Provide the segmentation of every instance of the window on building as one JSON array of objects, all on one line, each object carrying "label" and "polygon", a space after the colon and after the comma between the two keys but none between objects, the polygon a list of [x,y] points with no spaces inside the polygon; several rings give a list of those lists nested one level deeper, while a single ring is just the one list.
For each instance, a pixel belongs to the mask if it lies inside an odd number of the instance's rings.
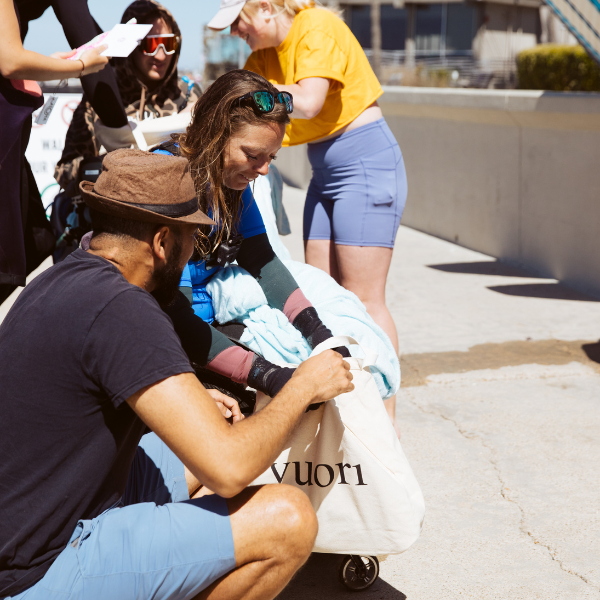
[{"label": "window on building", "polygon": [[[404,50],[407,28],[407,10],[403,8],[396,8],[392,5],[381,5],[380,9],[381,13],[381,26],[382,50]],[[344,8],[344,15],[345,21],[363,48],[371,48],[371,18],[369,5],[346,5]]]},{"label": "window on building", "polygon": [[381,5],[381,42],[383,50],[404,50],[407,30],[407,10],[404,8],[396,8],[392,5]]},{"label": "window on building", "polygon": [[445,47],[447,52],[471,50],[476,28],[476,8],[473,4],[459,3],[453,4],[449,3],[447,6]]},{"label": "window on building", "polygon": [[[425,56],[436,56],[458,52],[470,51],[476,31],[476,5],[464,2],[459,3],[421,4],[415,5],[415,43],[418,54]],[[408,12],[406,8],[396,8],[391,4],[382,4],[381,9],[381,24],[382,50],[405,50],[408,25]],[[363,48],[371,48],[371,7],[367,4],[345,6],[344,15],[346,22]]]},{"label": "window on building", "polygon": [[442,34],[442,20],[443,4],[433,4],[429,5],[416,5],[415,43],[417,52],[428,54],[438,54],[441,48]]},{"label": "window on building", "polygon": [[371,48],[371,28],[370,5],[347,5],[344,10],[345,21],[348,26],[363,48]]},{"label": "window on building", "polygon": [[541,29],[540,14],[538,9],[526,7],[521,7],[521,29],[523,34],[533,34],[540,37],[541,33]]}]

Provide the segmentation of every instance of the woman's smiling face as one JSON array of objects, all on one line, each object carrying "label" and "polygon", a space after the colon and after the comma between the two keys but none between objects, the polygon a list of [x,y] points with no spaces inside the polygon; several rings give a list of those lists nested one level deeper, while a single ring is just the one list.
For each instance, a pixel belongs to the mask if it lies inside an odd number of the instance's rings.
[{"label": "woman's smiling face", "polygon": [[285,125],[274,123],[266,123],[261,125],[248,124],[230,138],[225,148],[224,154],[223,185],[233,190],[242,190],[259,175],[267,175],[270,162],[275,159],[277,152],[281,147],[285,131]]},{"label": "woman's smiling face", "polygon": [[253,52],[262,49],[278,46],[276,20],[273,18],[270,3],[266,2],[262,2],[257,11],[250,13],[244,15],[245,19],[240,16],[231,24],[231,35],[236,35],[245,41]]}]

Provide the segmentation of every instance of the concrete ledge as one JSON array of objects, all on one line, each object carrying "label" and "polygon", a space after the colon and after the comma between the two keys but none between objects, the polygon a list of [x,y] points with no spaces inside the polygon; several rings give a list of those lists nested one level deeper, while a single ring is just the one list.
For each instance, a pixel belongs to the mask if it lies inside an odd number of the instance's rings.
[{"label": "concrete ledge", "polygon": [[[600,94],[521,91],[386,87],[380,102],[384,115],[401,147],[407,168],[409,193],[403,224],[530,269],[589,293],[600,294],[600,167]],[[277,165],[288,182],[299,187],[307,187],[311,174],[304,147],[293,147],[281,152]]]}]

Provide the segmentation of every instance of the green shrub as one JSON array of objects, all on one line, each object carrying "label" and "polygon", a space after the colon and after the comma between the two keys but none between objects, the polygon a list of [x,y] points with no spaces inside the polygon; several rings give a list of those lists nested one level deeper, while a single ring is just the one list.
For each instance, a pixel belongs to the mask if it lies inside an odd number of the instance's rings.
[{"label": "green shrub", "polygon": [[517,68],[519,85],[519,89],[531,89],[561,91],[600,91],[600,67],[586,52],[581,46],[564,46],[552,44],[544,44],[520,52],[517,58]]}]

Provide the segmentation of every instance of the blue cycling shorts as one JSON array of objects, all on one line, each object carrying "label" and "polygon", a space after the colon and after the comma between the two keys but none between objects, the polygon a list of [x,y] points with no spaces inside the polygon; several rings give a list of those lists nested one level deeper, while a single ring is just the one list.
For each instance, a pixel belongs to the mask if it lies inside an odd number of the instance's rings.
[{"label": "blue cycling shorts", "polygon": [[190,600],[223,575],[235,568],[234,544],[226,501],[219,496],[211,495],[189,500],[183,464],[154,433],[143,436],[138,448],[124,496],[119,504],[93,519],[79,521],[67,545],[41,580],[29,589],[13,597],[14,600]]},{"label": "blue cycling shorts", "polygon": [[308,189],[304,211],[304,240],[333,240],[336,244],[362,246],[393,247],[405,204],[407,193],[406,173],[400,148],[385,120],[380,119],[327,141],[308,145],[308,157],[313,170],[313,175]]}]

